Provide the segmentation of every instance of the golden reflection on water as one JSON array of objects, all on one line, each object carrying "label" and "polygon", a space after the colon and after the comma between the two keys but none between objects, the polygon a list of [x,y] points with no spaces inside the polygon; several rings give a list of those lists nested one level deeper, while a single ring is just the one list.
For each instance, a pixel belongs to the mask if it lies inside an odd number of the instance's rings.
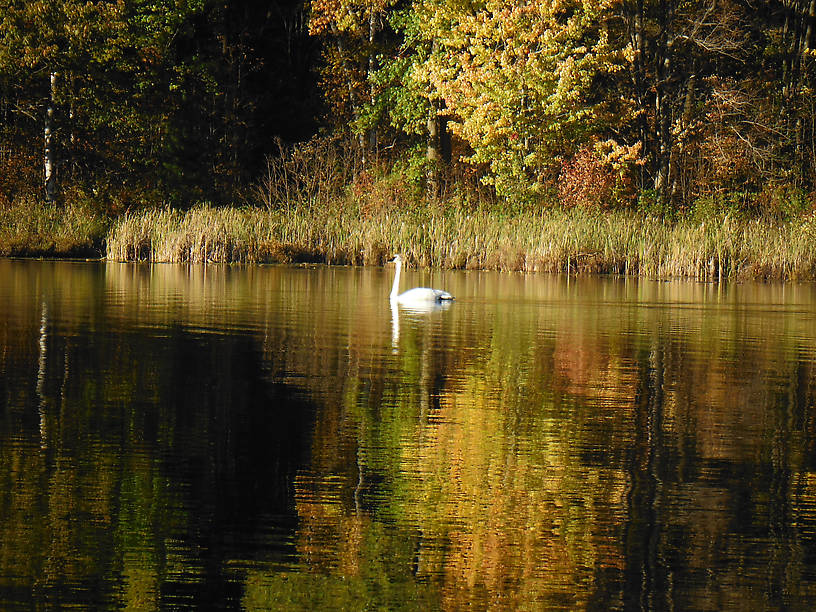
[{"label": "golden reflection on water", "polygon": [[[816,577],[808,562],[816,547],[814,380],[816,357],[816,289],[813,285],[711,284],[614,279],[577,279],[517,274],[406,271],[406,285],[444,286],[458,298],[448,308],[424,312],[389,307],[390,269],[138,265],[0,261],[0,373],[7,377],[0,463],[6,472],[0,589],[44,583],[50,589],[115,575],[110,602],[141,607],[200,604],[166,585],[185,582],[193,590],[215,572],[239,591],[224,591],[248,609],[373,608],[587,609],[637,607],[696,609],[802,607],[815,600]],[[260,503],[247,525],[216,520],[219,488],[248,477],[237,468],[246,449],[235,440],[245,418],[261,423],[279,399],[314,407],[314,416],[280,424],[303,438],[304,454],[249,438],[254,453],[289,466],[271,471],[283,501],[274,510]],[[240,534],[215,560],[203,556],[200,532],[216,528]],[[196,352],[194,380],[178,379],[179,362],[190,358]],[[185,465],[215,464],[213,470],[174,472],[167,460]],[[33,406],[37,424],[26,428],[23,414]],[[244,505],[258,494],[236,486]],[[107,549],[109,562],[95,561],[96,547]],[[202,498],[216,510],[202,520]],[[42,528],[25,526],[30,516],[40,516]],[[191,401],[175,399],[182,384]]]}]

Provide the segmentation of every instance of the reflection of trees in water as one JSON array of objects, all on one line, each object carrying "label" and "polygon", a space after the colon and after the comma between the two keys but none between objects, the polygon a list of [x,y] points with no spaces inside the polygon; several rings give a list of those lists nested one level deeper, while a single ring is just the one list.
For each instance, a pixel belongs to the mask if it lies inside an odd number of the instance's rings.
[{"label": "reflection of trees in water", "polygon": [[[628,469],[630,487],[627,499],[625,591],[628,605],[654,608],[677,607],[682,609],[796,607],[813,598],[813,585],[800,590],[802,569],[808,566],[801,536],[813,530],[799,521],[797,505],[813,506],[813,489],[802,498],[800,484],[809,472],[799,452],[815,431],[803,423],[813,404],[813,362],[803,362],[797,350],[782,353],[758,344],[747,343],[730,359],[722,357],[722,347],[715,339],[702,347],[654,332],[651,339],[652,349],[638,359],[640,383],[635,398],[635,437]],[[689,359],[689,355],[702,350],[711,351],[706,359]],[[758,590],[756,584],[775,585],[768,591]],[[807,401],[789,401],[807,396]]]},{"label": "reflection of trees in water", "polygon": [[[469,355],[450,350],[439,327],[450,319],[409,321],[409,326],[400,325],[398,351],[390,353],[382,370],[390,372],[384,386],[351,372],[339,410],[359,420],[358,428],[345,430],[364,448],[366,482],[376,481],[377,487],[365,490],[365,512],[343,498],[343,491],[356,490],[360,481],[341,465],[311,464],[312,478],[300,478],[297,484],[301,547],[313,567],[363,581],[362,570],[375,558],[392,558],[386,569],[392,582],[430,583],[441,589],[443,608],[488,601],[503,601],[509,606],[551,601],[559,597],[579,603],[585,595],[563,588],[564,578],[575,572],[588,580],[591,554],[581,543],[577,530],[587,523],[567,516],[577,508],[569,496],[580,495],[569,483],[578,481],[565,456],[564,431],[556,418],[541,418],[538,412],[547,390],[537,386],[536,374],[520,372],[504,359],[524,357],[514,353],[526,338],[512,327],[497,329],[485,339],[489,349],[480,348]],[[318,435],[314,441],[328,450],[314,453],[313,458],[328,456],[338,442]],[[388,525],[374,550],[364,535]],[[609,505],[609,490],[603,488],[593,499]],[[411,541],[411,550],[396,554],[398,542]],[[318,426],[327,413],[321,410]],[[533,345],[522,350],[536,352]]]},{"label": "reflection of trees in water", "polygon": [[[811,446],[813,391],[813,364],[779,319],[759,320],[773,343],[753,342],[741,314],[681,310],[640,308],[612,321],[563,310],[539,313],[526,321],[492,312],[480,321],[456,320],[458,347],[430,345],[436,360],[428,360],[426,343],[407,349],[402,329],[390,336],[402,353],[386,367],[397,371],[395,387],[372,398],[373,381],[351,379],[342,409],[362,421],[357,429],[346,428],[364,448],[367,465],[378,465],[380,490],[363,519],[366,525],[397,523],[396,537],[412,537],[416,552],[411,571],[440,587],[447,608],[488,601],[577,606],[709,607],[743,601],[760,607],[806,601],[809,594],[795,584],[807,564],[802,552],[791,555],[804,534],[790,520],[795,498],[802,509],[812,506],[797,493],[808,472],[802,449]],[[315,524],[325,532],[336,526],[335,545],[322,548],[323,558],[342,551],[345,563],[315,562],[316,566],[348,576],[371,560],[341,526],[362,520],[353,505],[333,504],[331,515],[324,514],[318,482],[302,482],[299,496],[311,496],[307,519],[301,524],[301,541],[312,539]],[[415,394],[428,378],[427,363],[438,367],[437,410],[426,420],[423,400]],[[334,474],[335,501],[357,486],[353,475],[312,466],[319,473]],[[775,583],[778,592],[757,592],[756,583]],[[382,407],[379,411],[359,410],[360,405]],[[461,338],[478,339],[475,350]],[[750,554],[758,542],[764,554]],[[316,444],[336,444],[317,436]]]},{"label": "reflection of trees in water", "polygon": [[[117,602],[143,608],[171,601],[214,605],[241,597],[242,588],[225,569],[234,558],[254,549],[265,560],[289,560],[294,526],[292,484],[296,472],[308,456],[307,435],[315,410],[298,390],[269,380],[256,340],[244,335],[193,334],[179,327],[146,330],[131,326],[109,328],[105,312],[76,325],[65,300],[46,295],[42,308],[21,308],[0,322],[0,374],[4,417],[0,424],[0,469],[7,479],[0,507],[2,590],[7,601],[14,597],[61,604]],[[269,516],[276,516],[279,533],[263,533]],[[20,325],[27,316],[32,325]]]},{"label": "reflection of trees in water", "polygon": [[[60,578],[86,583],[105,571],[121,571],[124,591],[99,596],[131,601],[238,598],[243,573],[230,582],[227,560],[255,555],[265,563],[245,573],[243,603],[262,607],[285,603],[368,602],[377,608],[412,599],[427,608],[478,605],[589,607],[796,607],[813,599],[814,440],[814,357],[813,318],[741,306],[762,303],[765,294],[689,284],[545,283],[531,301],[459,302],[439,317],[400,317],[397,336],[375,275],[334,271],[341,279],[308,271],[122,267],[74,278],[48,304],[44,327],[41,290],[30,304],[0,310],[0,374],[28,369],[30,385],[17,386],[0,376],[4,407],[0,458],[14,496],[2,503],[4,563],[40,586],[40,593],[56,593]],[[501,276],[493,295],[525,297],[525,277]],[[127,333],[82,335],[107,319],[123,325]],[[287,531],[255,539],[269,515]],[[297,562],[299,573],[269,569]],[[31,516],[41,516],[41,527],[26,527]],[[325,308],[319,296],[337,295]],[[229,335],[215,333],[226,321]]]}]

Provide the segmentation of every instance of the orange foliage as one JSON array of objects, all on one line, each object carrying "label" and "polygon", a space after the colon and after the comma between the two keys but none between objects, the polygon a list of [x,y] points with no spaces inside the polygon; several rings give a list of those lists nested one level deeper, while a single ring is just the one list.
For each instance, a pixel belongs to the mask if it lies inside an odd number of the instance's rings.
[{"label": "orange foliage", "polygon": [[616,178],[612,171],[601,159],[592,146],[586,146],[570,159],[563,162],[558,187],[559,202],[565,207],[609,207]]},{"label": "orange foliage", "polygon": [[566,207],[593,207],[608,208],[630,202],[635,196],[635,186],[632,176],[635,168],[643,164],[641,156],[641,142],[630,146],[618,144],[614,139],[587,145],[581,149],[570,159],[562,163],[558,186],[559,203]]}]

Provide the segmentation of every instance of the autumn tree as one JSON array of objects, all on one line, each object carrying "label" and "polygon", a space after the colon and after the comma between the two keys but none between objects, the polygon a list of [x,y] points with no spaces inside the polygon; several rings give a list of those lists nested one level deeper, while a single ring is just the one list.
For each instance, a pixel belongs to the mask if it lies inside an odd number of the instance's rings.
[{"label": "autumn tree", "polygon": [[312,35],[322,37],[326,42],[324,49],[324,68],[322,72],[322,84],[336,127],[352,122],[351,128],[358,136],[364,166],[377,146],[377,117],[371,116],[371,111],[376,108],[375,99],[377,94],[374,75],[379,68],[379,55],[383,45],[382,32],[387,23],[388,12],[397,0],[311,0],[310,5],[310,17],[309,30]]},{"label": "autumn tree", "polygon": [[425,3],[415,2],[391,11],[388,16],[388,22],[396,40],[392,54],[381,56],[379,67],[370,78],[374,84],[376,93],[365,113],[370,122],[376,122],[380,130],[392,129],[395,133],[395,141],[401,142],[410,165],[420,170],[426,181],[426,193],[431,200],[439,195],[441,187],[441,175],[451,162],[451,147],[447,116],[442,98],[428,77],[427,66],[433,56],[441,52],[441,46],[428,36],[424,22],[428,17],[428,10],[434,8]]},{"label": "autumn tree", "polygon": [[812,89],[813,1],[762,2],[753,7],[730,0],[626,0],[621,4],[624,30],[619,45],[626,49],[628,82],[620,82],[623,96],[637,112],[621,114],[623,132],[643,144],[644,163],[638,187],[653,192],[656,199],[669,207],[681,206],[706,193],[729,191],[757,193],[778,180],[793,185],[804,185],[813,168],[812,137]]},{"label": "autumn tree", "polygon": [[587,140],[597,127],[598,109],[603,100],[591,90],[599,75],[616,71],[619,59],[609,44],[606,25],[613,2],[600,1],[546,2],[489,0],[472,5],[444,0],[419,0],[413,5],[416,38],[426,43],[410,70],[411,82],[423,90],[430,119],[442,116],[449,120],[450,130],[471,148],[466,162],[489,169],[484,180],[494,185],[499,195],[517,198],[540,196],[556,177],[561,159]]},{"label": "autumn tree", "polygon": [[[485,179],[503,196],[528,198],[550,193],[554,182],[586,180],[586,176],[558,176],[591,167],[623,178],[667,211],[715,190],[762,189],[760,182],[778,179],[798,184],[814,171],[812,83],[814,0],[771,1],[751,8],[732,0],[643,0],[547,2],[455,2],[451,0],[415,0],[388,11],[390,25],[400,44],[379,60],[379,70],[359,82],[377,85],[371,102],[376,118],[384,117],[413,143],[426,142],[429,194],[435,193],[433,167],[445,157],[445,137],[449,130],[471,150],[466,161],[486,171]],[[613,176],[598,176],[608,182]]]},{"label": "autumn tree", "polygon": [[57,114],[61,112],[70,116],[82,99],[69,95],[77,86],[77,81],[104,58],[110,43],[117,35],[122,23],[124,2],[86,2],[78,0],[4,0],[0,6],[0,69],[8,88],[4,94],[12,113],[42,126],[43,142],[43,181],[46,200],[54,202],[57,191]]}]

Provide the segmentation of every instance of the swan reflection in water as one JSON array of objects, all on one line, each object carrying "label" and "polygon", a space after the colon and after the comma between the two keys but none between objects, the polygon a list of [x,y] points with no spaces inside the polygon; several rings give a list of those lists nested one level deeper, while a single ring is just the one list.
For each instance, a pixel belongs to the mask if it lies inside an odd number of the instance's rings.
[{"label": "swan reflection in water", "polygon": [[416,320],[421,319],[427,319],[435,313],[448,310],[452,306],[452,301],[448,300],[437,302],[431,302],[404,304],[400,304],[395,299],[390,302],[391,310],[392,334],[392,348],[395,353],[399,345],[400,329],[400,315],[402,313],[407,318]]}]

